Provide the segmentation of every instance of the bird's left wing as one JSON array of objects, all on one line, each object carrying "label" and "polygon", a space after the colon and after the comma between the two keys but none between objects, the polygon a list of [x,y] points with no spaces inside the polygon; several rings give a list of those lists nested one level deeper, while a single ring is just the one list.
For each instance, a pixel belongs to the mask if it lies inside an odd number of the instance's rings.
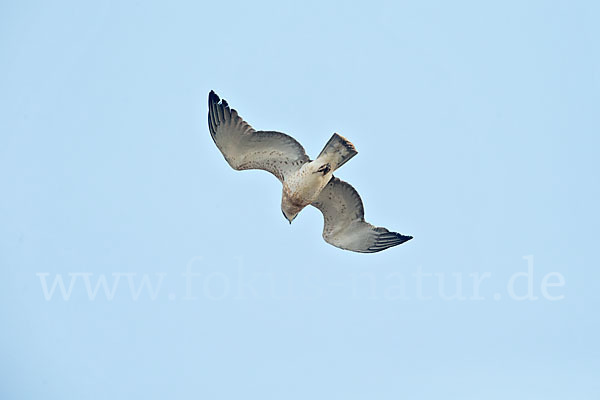
[{"label": "bird's left wing", "polygon": [[215,143],[231,167],[237,170],[256,169],[266,170],[274,175],[282,182],[292,173],[296,171],[305,163],[309,161],[304,149],[294,138],[283,133],[271,131],[257,131],[241,118],[235,109],[230,108],[227,102],[219,98],[217,94],[211,91],[208,100],[208,124],[211,135]]},{"label": "bird's left wing", "polygon": [[410,240],[413,236],[407,236],[394,232],[382,227],[376,227],[365,221],[363,203],[357,191],[349,184],[333,176],[312,205],[319,209],[324,217],[323,237],[326,242],[336,247],[357,252],[368,253],[378,252],[403,243]]}]

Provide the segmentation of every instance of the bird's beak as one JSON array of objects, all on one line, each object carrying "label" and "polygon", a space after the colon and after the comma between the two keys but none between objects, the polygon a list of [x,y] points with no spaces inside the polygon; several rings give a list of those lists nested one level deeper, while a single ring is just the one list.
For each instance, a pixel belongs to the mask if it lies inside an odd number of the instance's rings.
[{"label": "bird's beak", "polygon": [[292,221],[293,220],[289,220],[289,224],[291,225]]}]

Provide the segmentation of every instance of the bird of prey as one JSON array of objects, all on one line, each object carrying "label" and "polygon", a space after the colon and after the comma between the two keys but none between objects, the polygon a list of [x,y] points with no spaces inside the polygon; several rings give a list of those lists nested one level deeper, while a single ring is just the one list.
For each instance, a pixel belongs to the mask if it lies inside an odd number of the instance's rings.
[{"label": "bird of prey", "polygon": [[341,249],[364,253],[378,252],[403,243],[413,238],[380,227],[376,227],[365,221],[362,201],[356,190],[349,184],[333,176],[333,172],[357,154],[352,143],[337,133],[332,136],[315,160],[310,160],[302,146],[293,138],[287,134],[273,131],[257,131],[239,116],[237,111],[229,106],[226,100],[221,100],[215,92],[211,91],[208,98],[208,125],[213,140],[231,167],[236,170],[259,169],[265,170],[276,176],[283,184],[281,208],[284,216],[290,224],[304,207],[311,205],[320,210],[324,217],[323,237],[326,242]]}]

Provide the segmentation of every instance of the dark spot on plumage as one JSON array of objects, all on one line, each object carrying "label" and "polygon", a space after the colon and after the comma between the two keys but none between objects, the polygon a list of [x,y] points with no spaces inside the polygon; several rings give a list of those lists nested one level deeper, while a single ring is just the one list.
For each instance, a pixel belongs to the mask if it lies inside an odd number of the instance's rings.
[{"label": "dark spot on plumage", "polygon": [[316,172],[320,172],[324,175],[331,171],[331,165],[328,163],[325,164],[319,168]]}]

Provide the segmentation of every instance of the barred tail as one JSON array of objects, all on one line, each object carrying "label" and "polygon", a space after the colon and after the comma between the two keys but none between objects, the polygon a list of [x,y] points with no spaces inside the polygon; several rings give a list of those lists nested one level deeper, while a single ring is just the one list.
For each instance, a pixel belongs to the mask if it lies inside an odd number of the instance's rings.
[{"label": "barred tail", "polygon": [[342,136],[336,133],[334,133],[322,150],[317,159],[331,164],[331,169],[334,171],[339,168],[358,153],[352,143]]}]

